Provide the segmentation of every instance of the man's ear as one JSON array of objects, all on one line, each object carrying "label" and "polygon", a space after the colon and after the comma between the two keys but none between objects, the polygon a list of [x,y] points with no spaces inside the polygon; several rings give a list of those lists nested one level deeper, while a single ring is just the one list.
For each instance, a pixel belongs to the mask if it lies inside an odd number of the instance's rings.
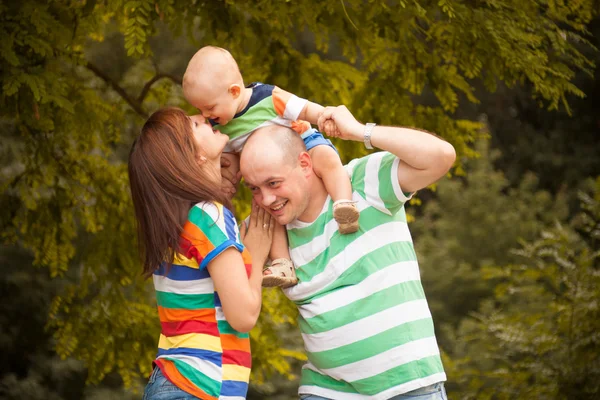
[{"label": "man's ear", "polygon": [[305,174],[305,176],[307,176],[313,172],[312,164],[312,160],[308,152],[302,152],[298,157],[298,161],[300,166]]},{"label": "man's ear", "polygon": [[237,99],[241,93],[241,86],[238,84],[233,84],[229,86],[228,92],[234,97],[232,98]]}]

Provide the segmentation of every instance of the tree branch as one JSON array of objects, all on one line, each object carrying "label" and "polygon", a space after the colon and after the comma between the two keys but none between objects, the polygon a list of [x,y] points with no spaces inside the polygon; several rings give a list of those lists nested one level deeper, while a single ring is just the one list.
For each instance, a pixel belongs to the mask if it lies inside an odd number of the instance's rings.
[{"label": "tree branch", "polygon": [[182,86],[182,79],[170,74],[162,73],[157,73],[154,77],[145,84],[137,100],[140,104],[142,103],[154,83],[163,78],[167,78],[176,83]]},{"label": "tree branch", "polygon": [[144,110],[140,101],[138,101],[130,97],[128,93],[105,73],[92,63],[87,62],[86,67],[91,71],[97,76],[103,80],[125,100],[132,108],[138,115],[145,119],[149,116],[147,114]]}]

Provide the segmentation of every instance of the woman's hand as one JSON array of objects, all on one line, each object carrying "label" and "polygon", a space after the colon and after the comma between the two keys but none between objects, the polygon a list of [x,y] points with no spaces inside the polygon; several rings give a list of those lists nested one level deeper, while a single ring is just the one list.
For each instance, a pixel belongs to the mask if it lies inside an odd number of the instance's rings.
[{"label": "woman's hand", "polygon": [[227,153],[223,153],[221,159],[222,192],[226,195],[230,201],[234,196],[237,191],[237,187],[241,178],[241,174],[239,170],[239,158],[233,154]]},{"label": "woman's hand", "polygon": [[240,233],[244,246],[247,247],[254,261],[262,261],[258,263],[264,265],[267,259],[272,244],[275,222],[269,213],[259,206],[253,201],[248,227],[244,221],[240,229]]}]

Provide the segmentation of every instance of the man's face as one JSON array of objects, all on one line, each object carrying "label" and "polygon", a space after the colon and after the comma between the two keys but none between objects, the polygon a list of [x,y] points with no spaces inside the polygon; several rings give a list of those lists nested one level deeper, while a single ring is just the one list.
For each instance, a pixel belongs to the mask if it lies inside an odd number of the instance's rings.
[{"label": "man's face", "polygon": [[268,211],[281,225],[285,225],[301,217],[306,210],[310,199],[306,171],[300,165],[297,160],[285,160],[281,157],[266,158],[255,155],[244,160],[241,170],[247,185],[250,189],[256,202]]}]

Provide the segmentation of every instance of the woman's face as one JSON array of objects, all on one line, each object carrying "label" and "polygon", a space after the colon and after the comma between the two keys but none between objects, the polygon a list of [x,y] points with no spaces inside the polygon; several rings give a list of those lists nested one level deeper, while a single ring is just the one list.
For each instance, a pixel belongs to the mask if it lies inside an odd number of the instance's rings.
[{"label": "woman's face", "polygon": [[200,154],[210,160],[220,160],[222,152],[229,139],[228,136],[212,129],[213,128],[208,121],[200,114],[189,117],[192,128],[193,135],[197,145],[200,150]]}]

